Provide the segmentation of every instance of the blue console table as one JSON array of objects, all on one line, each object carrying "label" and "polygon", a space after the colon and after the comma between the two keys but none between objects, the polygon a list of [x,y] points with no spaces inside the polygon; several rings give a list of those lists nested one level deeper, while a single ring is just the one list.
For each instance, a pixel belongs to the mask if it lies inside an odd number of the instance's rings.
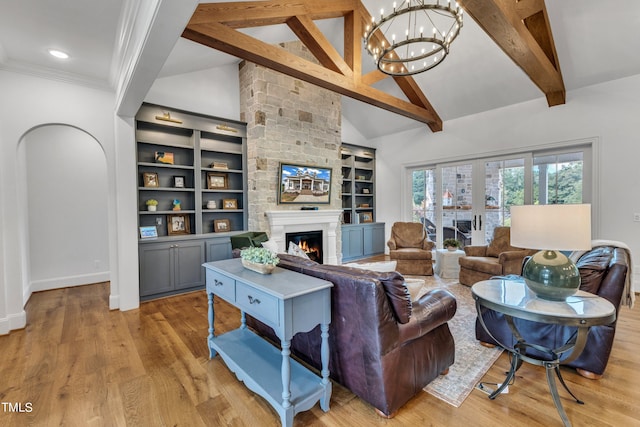
[{"label": "blue console table", "polygon": [[[244,268],[240,259],[230,259],[205,263],[208,306],[209,334],[207,340],[211,359],[218,353],[229,368],[247,387],[267,400],[279,414],[282,426],[291,427],[296,413],[310,409],[319,401],[322,409],[328,411],[332,389],[328,370],[329,351],[328,334],[331,317],[330,292],[333,283],[277,267],[272,274],[263,275]],[[310,331],[319,324],[321,328],[321,351],[322,367],[321,378],[290,357],[291,338],[297,333]],[[217,336],[214,332],[214,294],[241,310],[241,328]],[[281,351],[273,346],[246,327],[245,314],[249,314],[272,328],[281,340]]]}]

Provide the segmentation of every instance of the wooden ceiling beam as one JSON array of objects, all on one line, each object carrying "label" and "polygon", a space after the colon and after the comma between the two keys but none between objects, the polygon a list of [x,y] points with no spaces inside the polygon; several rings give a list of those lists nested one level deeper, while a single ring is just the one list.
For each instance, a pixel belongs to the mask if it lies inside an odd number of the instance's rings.
[{"label": "wooden ceiling beam", "polygon": [[342,17],[354,9],[359,0],[323,0],[315,1],[301,0],[266,1],[229,2],[223,3],[202,3],[198,6],[188,25],[204,24],[211,22],[217,22],[222,23],[232,28],[244,28],[283,24],[293,16],[299,16],[306,15],[312,20],[336,18]]},{"label": "wooden ceiling beam", "polygon": [[[199,5],[183,33],[183,37],[336,92],[427,124],[434,132],[442,129],[442,121],[415,82],[411,77],[398,77],[396,81],[410,102],[395,97],[370,86],[387,75],[379,72],[367,74],[366,79],[362,77],[361,39],[364,27],[371,17],[359,0],[271,0],[260,1],[217,3],[203,3]],[[321,66],[293,55],[278,47],[267,44],[238,31],[236,29],[277,24],[287,24],[318,60]],[[312,21],[330,18],[344,18],[344,59],[335,49]]]},{"label": "wooden ceiling beam", "polygon": [[384,92],[357,82],[353,79],[299,57],[279,47],[265,43],[240,32],[218,22],[212,22],[205,24],[189,24],[183,33],[183,37],[229,54],[249,61],[341,94],[427,124],[433,129],[441,130],[442,126],[441,120],[428,109],[397,98]]},{"label": "wooden ceiling beam", "polygon": [[342,57],[326,38],[314,23],[308,16],[295,16],[287,20],[287,24],[292,30],[324,67],[347,76],[353,76],[352,70]]},{"label": "wooden ceiling beam", "polygon": [[[566,99],[566,93],[553,40],[544,2],[537,2],[533,0],[525,0],[519,10],[515,0],[459,0],[459,3],[465,10],[508,56],[521,68],[546,96],[549,106],[564,104]],[[527,13],[534,11],[540,7],[544,18],[546,36],[542,34],[540,28],[541,20],[537,18],[529,23],[533,30],[528,29],[522,17]],[[525,14],[522,10],[529,10]]]}]

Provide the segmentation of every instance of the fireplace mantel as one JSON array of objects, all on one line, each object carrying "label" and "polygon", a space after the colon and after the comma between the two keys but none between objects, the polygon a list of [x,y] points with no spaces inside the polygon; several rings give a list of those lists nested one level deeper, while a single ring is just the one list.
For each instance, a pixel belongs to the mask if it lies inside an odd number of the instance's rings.
[{"label": "fireplace mantel", "polygon": [[323,234],[323,263],[336,265],[338,262],[337,231],[340,221],[341,210],[287,210],[285,211],[268,211],[264,213],[268,219],[270,235],[270,239],[278,244],[278,252],[286,252],[285,246],[286,242],[285,237],[286,233],[321,230]]}]

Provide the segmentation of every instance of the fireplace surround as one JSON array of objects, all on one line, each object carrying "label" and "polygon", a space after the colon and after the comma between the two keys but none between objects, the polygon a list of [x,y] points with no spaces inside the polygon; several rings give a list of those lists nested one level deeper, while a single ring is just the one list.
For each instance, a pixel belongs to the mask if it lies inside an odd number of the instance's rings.
[{"label": "fireplace surround", "polygon": [[270,239],[278,244],[278,252],[286,252],[286,233],[295,233],[322,230],[323,263],[337,265],[339,252],[337,234],[337,230],[340,223],[340,218],[341,210],[288,210],[284,211],[267,211],[265,214],[268,218]]}]

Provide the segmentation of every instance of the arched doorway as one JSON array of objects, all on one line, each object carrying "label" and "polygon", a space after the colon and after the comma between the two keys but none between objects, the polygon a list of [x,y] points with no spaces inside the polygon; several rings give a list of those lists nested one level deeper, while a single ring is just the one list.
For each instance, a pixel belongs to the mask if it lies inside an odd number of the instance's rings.
[{"label": "arched doorway", "polygon": [[35,291],[100,282],[109,280],[108,196],[107,169],[105,154],[97,140],[82,129],[62,124],[48,124],[33,128],[24,135],[19,144],[18,153],[21,181],[19,209],[23,210],[22,218],[26,244],[23,253],[25,279],[23,292],[27,297]]}]

